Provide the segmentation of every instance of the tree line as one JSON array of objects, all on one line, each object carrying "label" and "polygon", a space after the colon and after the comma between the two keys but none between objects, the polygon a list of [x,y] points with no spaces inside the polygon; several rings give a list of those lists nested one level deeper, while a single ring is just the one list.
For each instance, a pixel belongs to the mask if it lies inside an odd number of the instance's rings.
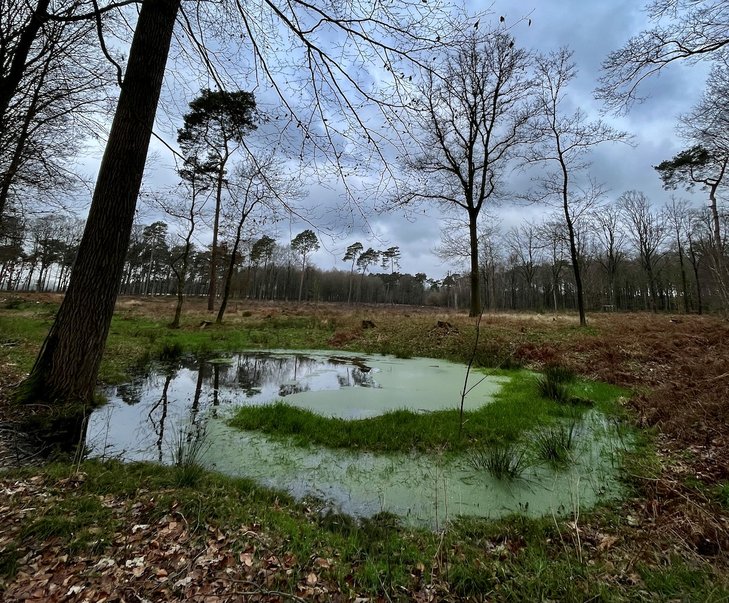
[{"label": "tree line", "polygon": [[[638,191],[627,191],[614,202],[594,204],[581,212],[575,226],[578,255],[584,277],[585,307],[591,311],[634,310],[702,313],[722,310],[723,299],[712,259],[714,231],[710,208],[695,209],[687,201],[674,199],[660,207]],[[380,251],[357,242],[348,246],[341,258],[342,268],[326,270],[310,264],[310,254],[319,244],[315,233],[307,228],[285,245],[266,234],[240,242],[229,286],[230,300],[298,301],[430,305],[463,309],[470,306],[470,273],[452,259],[469,254],[459,230],[445,232],[438,253],[455,268],[443,279],[430,278],[424,273],[409,274],[400,272],[401,251],[397,245]],[[557,312],[577,310],[577,290],[570,264],[569,236],[559,216],[547,216],[539,222],[528,221],[505,229],[493,227],[478,234],[480,286],[485,310]],[[123,295],[162,295],[207,296],[210,289],[212,247],[191,245],[187,258],[187,278],[181,283],[179,277],[185,246],[183,236],[170,230],[166,222],[134,225],[119,292]],[[0,287],[7,290],[65,291],[83,223],[60,215],[38,217],[23,225],[17,224],[13,236],[0,244]],[[222,267],[231,265],[234,240],[221,239],[216,260]],[[227,270],[217,270],[217,305],[222,297]],[[729,221],[721,221],[721,236],[725,239]]]}]

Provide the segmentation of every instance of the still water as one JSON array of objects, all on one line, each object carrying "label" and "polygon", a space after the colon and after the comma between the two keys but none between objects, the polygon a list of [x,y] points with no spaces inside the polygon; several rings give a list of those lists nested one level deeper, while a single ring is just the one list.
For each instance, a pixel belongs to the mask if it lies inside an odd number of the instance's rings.
[{"label": "still water", "polygon": [[[615,490],[615,448],[620,446],[605,419],[594,410],[586,414],[580,427],[578,461],[562,472],[538,466],[530,467],[519,481],[503,482],[471,467],[466,458],[449,455],[379,454],[300,447],[253,432],[242,432],[228,426],[226,420],[239,405],[267,404],[280,400],[324,415],[358,420],[402,408],[423,412],[458,407],[465,377],[465,366],[445,361],[419,358],[411,359],[314,351],[300,352],[277,351],[241,353],[228,358],[184,361],[173,365],[159,366],[128,383],[106,391],[109,403],[90,416],[87,443],[93,455],[169,463],[180,434],[204,432],[203,464],[226,474],[251,478],[265,485],[286,490],[300,498],[311,496],[321,499],[326,507],[357,516],[368,516],[385,510],[396,514],[411,524],[437,526],[459,514],[494,518],[515,511],[536,515],[571,511],[573,507],[590,505]],[[469,381],[465,409],[473,409],[489,403],[507,378],[473,373]]]}]

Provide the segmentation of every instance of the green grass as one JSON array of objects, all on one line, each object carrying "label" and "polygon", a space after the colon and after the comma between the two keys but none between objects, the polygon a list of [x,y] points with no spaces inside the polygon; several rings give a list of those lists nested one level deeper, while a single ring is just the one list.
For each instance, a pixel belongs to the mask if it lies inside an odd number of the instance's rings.
[{"label": "green grass", "polygon": [[[131,524],[154,524],[172,512],[186,518],[191,536],[204,542],[215,529],[231,535],[242,526],[262,526],[255,546],[291,560],[291,576],[282,572],[267,586],[291,592],[311,569],[311,560],[318,557],[333,559],[331,567],[317,569],[322,579],[335,581],[345,591],[377,598],[408,600],[406,594],[423,583],[435,585],[459,599],[514,601],[642,600],[642,593],[655,592],[660,599],[717,601],[728,594],[726,581],[702,567],[681,562],[665,568],[641,566],[638,571],[645,583],[606,582],[603,577],[611,571],[598,559],[588,564],[581,562],[577,546],[552,517],[535,519],[514,515],[499,521],[459,518],[442,533],[402,527],[394,516],[385,513],[362,521],[334,513],[319,514],[309,505],[298,503],[285,494],[261,487],[248,480],[230,478],[204,471],[193,487],[179,486],[174,468],[151,464],[87,461],[79,467],[86,478],[73,488],[38,501],[35,514],[26,514],[17,542],[0,553],[0,578],[11,579],[18,568],[20,548],[37,550],[42,542],[60,542],[71,551],[103,554],[115,529],[122,532]],[[14,472],[15,477],[40,474],[52,484],[73,474],[74,466],[59,464]],[[581,515],[580,522],[594,521],[600,526],[600,515]],[[611,519],[606,515],[603,529],[610,530]]]},{"label": "green grass", "polygon": [[[230,421],[232,426],[242,430],[254,430],[282,438],[291,438],[295,444],[389,452],[429,451],[446,449],[457,453],[499,442],[514,443],[526,432],[559,419],[572,419],[583,410],[561,404],[539,395],[535,375],[527,371],[498,372],[511,377],[492,402],[474,411],[465,411],[463,433],[459,438],[460,416],[457,410],[442,410],[424,414],[402,409],[368,419],[352,420],[326,417],[282,402],[269,405],[241,407]],[[609,411],[623,390],[604,384],[584,382],[577,389],[588,392],[604,411]]]},{"label": "green grass", "polygon": [[638,571],[649,590],[657,595],[662,600],[687,600],[685,593],[691,593],[690,600],[695,601],[715,602],[726,601],[728,596],[726,589],[719,585],[712,585],[712,574],[708,567],[693,567],[679,557],[675,557],[664,567],[658,567],[643,565],[638,565]]},{"label": "green grass", "polygon": [[515,444],[496,443],[478,448],[469,452],[468,457],[469,464],[476,470],[486,470],[495,478],[501,480],[513,480],[519,478],[529,466],[525,449]]},{"label": "green grass", "polygon": [[539,430],[534,433],[533,440],[534,448],[537,458],[540,460],[556,466],[565,465],[570,459],[575,443],[576,423],[573,421],[568,423],[559,423]]},{"label": "green grass", "polygon": [[25,539],[32,538],[42,540],[57,538],[64,542],[70,553],[83,550],[94,551],[102,551],[111,540],[115,530],[120,524],[111,511],[102,504],[99,495],[85,494],[60,501],[56,504],[45,509],[45,512],[34,516],[33,520],[22,528],[21,537]]}]

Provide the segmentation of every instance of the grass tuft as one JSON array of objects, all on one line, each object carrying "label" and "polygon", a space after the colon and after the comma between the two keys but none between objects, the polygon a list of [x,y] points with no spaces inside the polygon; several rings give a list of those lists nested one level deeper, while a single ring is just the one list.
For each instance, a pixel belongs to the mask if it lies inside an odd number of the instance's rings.
[{"label": "grass tuft", "polygon": [[558,383],[568,384],[575,381],[576,376],[573,370],[558,364],[549,364],[544,368],[543,373],[545,377],[553,382]]},{"label": "grass tuft", "polygon": [[521,477],[528,466],[528,462],[525,449],[510,443],[498,443],[472,450],[468,456],[468,461],[475,470],[486,470],[495,478],[501,480],[512,480]]},{"label": "grass tuft", "polygon": [[571,401],[570,384],[575,380],[575,376],[574,372],[567,368],[556,364],[545,367],[542,375],[538,378],[537,382],[539,394],[543,397],[561,403],[567,403]]},{"label": "grass tuft", "polygon": [[162,343],[162,347],[159,353],[159,359],[163,361],[170,361],[179,359],[184,354],[184,349],[182,345],[179,341],[171,340],[167,340]]},{"label": "grass tuft", "polygon": [[195,424],[190,425],[187,429],[179,429],[175,436],[172,458],[175,471],[175,482],[178,487],[195,487],[206,472],[202,464],[202,457],[209,447],[207,439],[206,424]]},{"label": "grass tuft", "polygon": [[561,423],[543,429],[536,432],[534,436],[534,445],[537,458],[553,465],[565,465],[570,459],[571,453],[575,445],[576,425],[574,421],[568,424]]},{"label": "grass tuft", "polygon": [[543,397],[559,403],[568,403],[571,399],[569,388],[566,384],[556,381],[551,380],[548,376],[540,376],[537,381],[539,394]]}]

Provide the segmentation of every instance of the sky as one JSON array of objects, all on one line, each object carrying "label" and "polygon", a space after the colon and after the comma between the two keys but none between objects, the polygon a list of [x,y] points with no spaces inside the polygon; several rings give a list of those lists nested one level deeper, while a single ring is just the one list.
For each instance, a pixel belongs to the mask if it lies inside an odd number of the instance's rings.
[{"label": "sky", "polygon": [[[649,24],[637,0],[496,0],[492,3],[468,2],[468,9],[490,11],[483,24],[496,26],[502,16],[519,46],[546,53],[567,44],[572,50],[579,73],[568,89],[569,101],[595,119],[601,117],[616,127],[632,134],[634,145],[605,143],[594,153],[589,173],[608,190],[608,200],[614,201],[625,190],[641,190],[657,205],[667,201],[671,193],[663,190],[653,166],[674,155],[684,147],[674,132],[678,115],[689,110],[701,94],[708,69],[706,65],[674,65],[649,81],[642,90],[649,98],[623,116],[601,115],[601,104],[592,97],[603,58]],[[320,227],[321,248],[311,259],[320,268],[348,269],[341,259],[347,246],[356,240],[380,250],[394,245],[401,248],[401,272],[424,272],[431,278],[442,278],[448,273],[465,268],[444,263],[434,254],[442,224],[437,211],[416,207],[408,211],[374,212],[363,203],[366,215],[343,208],[343,190],[334,177],[308,187],[308,196],[299,203],[313,211],[308,222],[294,217],[279,222],[273,234],[283,245],[305,228]],[[502,230],[519,224],[525,217],[536,220],[552,209],[541,206],[503,203],[489,212],[500,220]],[[145,177],[145,186],[152,188],[175,182],[170,153],[159,142],[152,142],[154,165]],[[506,186],[517,190],[529,186],[529,176],[515,173]],[[174,124],[167,120],[166,139],[174,145]],[[144,209],[139,217],[147,223],[158,217]],[[91,156],[84,160],[92,171],[98,158]],[[700,196],[679,192],[680,196],[700,202]],[[257,98],[267,99],[266,90],[257,90]],[[368,73],[377,78],[377,69]],[[158,123],[165,122],[165,117],[160,115]]]},{"label": "sky", "polygon": [[[600,118],[634,135],[633,146],[609,143],[598,148],[593,157],[589,173],[606,187],[608,200],[614,201],[626,190],[641,190],[658,206],[670,199],[671,192],[663,190],[657,173],[652,167],[685,148],[675,132],[676,117],[690,109],[700,96],[708,70],[708,66],[675,64],[648,82],[642,90],[648,98],[644,103],[635,106],[624,116],[603,115],[601,104],[593,96],[603,59],[648,25],[641,2],[634,0],[496,0],[490,9],[494,26],[502,15],[506,24],[515,23],[511,31],[520,46],[544,52],[566,45],[571,48],[579,73],[567,91],[574,104],[595,118]],[[433,252],[439,240],[441,222],[430,209],[427,216],[415,211],[410,217],[395,213],[377,215],[370,218],[371,227],[383,240],[382,246],[399,245],[402,253],[401,266],[404,272],[425,272],[433,278],[442,278],[449,271],[458,271],[459,267],[441,261]],[[552,208],[503,203],[489,212],[500,219],[503,230],[518,224],[527,216],[535,221]],[[321,250],[314,259],[321,267],[343,267],[341,248],[359,237],[367,247],[367,233],[354,232],[331,253]],[[701,193],[690,194],[679,191],[673,193],[700,203]],[[527,177],[515,175],[515,189],[527,185]],[[472,2],[473,9],[486,9],[488,5]],[[531,26],[524,22],[524,18],[531,19]]]}]

